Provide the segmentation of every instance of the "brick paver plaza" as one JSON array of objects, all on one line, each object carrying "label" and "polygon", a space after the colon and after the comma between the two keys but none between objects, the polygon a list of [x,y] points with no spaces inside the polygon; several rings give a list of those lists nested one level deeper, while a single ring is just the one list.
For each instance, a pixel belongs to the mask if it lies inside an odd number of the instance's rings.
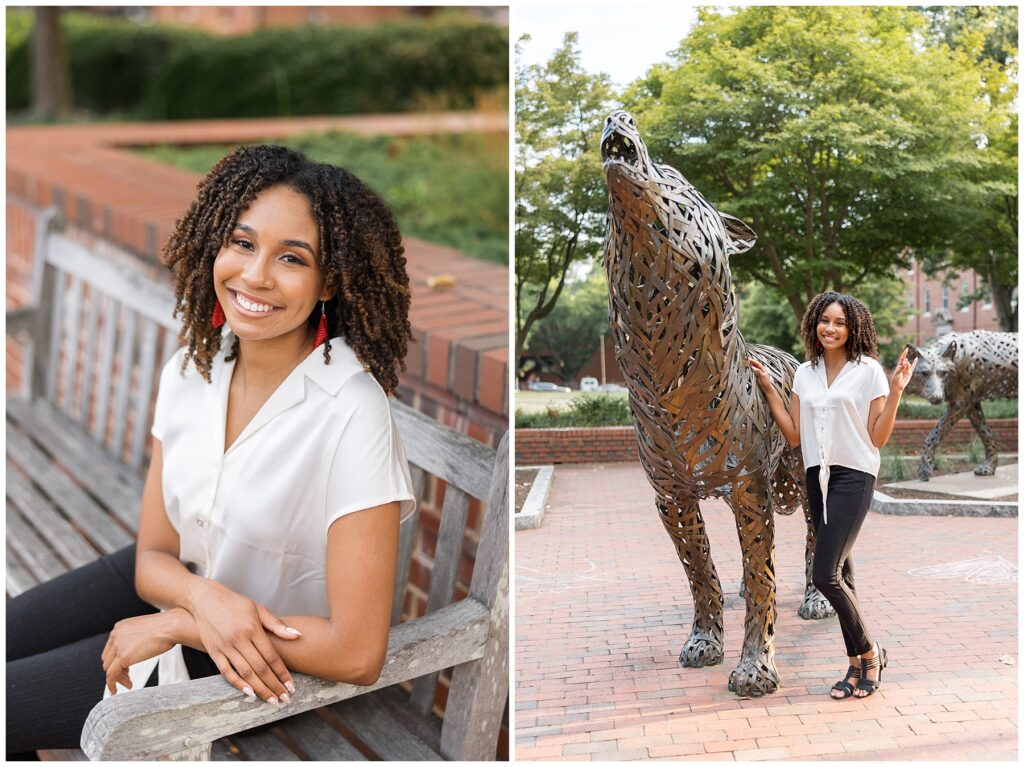
[{"label": "brick paver plaza", "polygon": [[833,701],[827,692],[847,666],[837,620],[804,621],[795,614],[803,595],[803,544],[805,529],[801,513],[777,518],[776,556],[779,593],[775,657],[783,688],[770,697],[742,699],[727,690],[728,675],[737,662],[743,638],[740,553],[732,512],[718,500],[703,504],[714,560],[726,591],[725,662],[705,669],[681,669],[675,659],[689,632],[693,611],[685,574],[654,507],[652,491],[638,463],[557,466],[542,528],[515,532],[515,710],[516,759],[625,760],[654,758],[709,760],[833,759],[838,760],[1017,760],[1017,518],[899,517],[870,513],[854,551],[858,591],[870,630],[890,655],[881,691],[864,700]]}]

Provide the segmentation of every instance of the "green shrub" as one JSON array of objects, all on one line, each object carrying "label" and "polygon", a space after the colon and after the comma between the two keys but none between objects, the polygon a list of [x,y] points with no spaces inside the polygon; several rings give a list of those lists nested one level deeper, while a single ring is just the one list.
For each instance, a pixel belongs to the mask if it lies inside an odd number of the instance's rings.
[{"label": "green shrub", "polygon": [[[170,26],[144,26],[132,21],[65,12],[62,22],[71,65],[75,106],[102,114],[150,120],[336,114],[472,108],[489,95],[508,87],[508,28],[469,20],[447,18],[430,21],[402,21],[364,27],[317,26],[265,29],[248,35],[224,38]],[[26,36],[8,48],[7,110],[27,108],[29,101],[28,41]],[[9,13],[8,38],[19,39],[25,20],[12,21]]]},{"label": "green shrub", "polygon": [[889,481],[902,481],[907,479],[908,473],[905,461],[899,452],[895,451],[883,450],[882,459],[882,475]]},{"label": "green shrub", "polygon": [[570,401],[567,409],[561,410],[550,407],[543,413],[527,413],[517,409],[515,416],[515,428],[555,428],[578,427],[585,428],[594,427],[631,425],[632,421],[627,398],[606,394],[590,394],[577,396]]},{"label": "green shrub", "polygon": [[[898,417],[908,419],[917,419],[938,420],[947,410],[946,403],[934,405],[919,398],[911,397],[901,400],[898,410]],[[1014,399],[1001,399],[999,400],[986,401],[982,403],[982,410],[987,418],[1018,418],[1018,401]]]},{"label": "green shrub", "polygon": [[974,464],[980,464],[984,461],[985,455],[984,446],[978,437],[974,437],[968,446],[966,452],[966,457],[968,462]]}]

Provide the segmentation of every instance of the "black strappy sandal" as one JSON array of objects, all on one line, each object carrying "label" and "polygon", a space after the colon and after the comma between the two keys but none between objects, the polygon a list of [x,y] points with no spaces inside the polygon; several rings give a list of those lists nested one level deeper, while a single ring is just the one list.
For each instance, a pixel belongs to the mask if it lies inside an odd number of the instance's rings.
[{"label": "black strappy sandal", "polygon": [[831,689],[843,693],[841,696],[830,696],[835,700],[843,700],[852,697],[854,693],[854,687],[850,684],[850,680],[859,680],[861,677],[861,669],[851,664],[848,668],[845,678],[833,685]]},{"label": "black strappy sandal", "polygon": [[[866,659],[861,658],[861,677],[855,689],[865,692],[867,694],[855,697],[862,699],[868,697],[876,692],[881,686],[882,671],[887,665],[887,651],[883,648],[878,648],[878,652],[874,657]],[[868,670],[878,668],[878,680],[873,680],[868,677]]]}]

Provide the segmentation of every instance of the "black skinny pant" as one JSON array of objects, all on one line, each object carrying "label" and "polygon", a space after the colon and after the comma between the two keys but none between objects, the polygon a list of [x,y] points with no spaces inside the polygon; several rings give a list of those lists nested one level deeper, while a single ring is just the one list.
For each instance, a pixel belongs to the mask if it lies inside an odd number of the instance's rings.
[{"label": "black skinny pant", "polygon": [[[82,728],[90,711],[102,698],[106,681],[102,666],[102,652],[114,624],[120,620],[158,611],[138,597],[134,588],[135,548],[134,544],[38,586],[8,601],[6,614],[7,758],[29,758],[33,750],[79,748]],[[219,673],[208,655],[185,647],[182,651],[192,679]],[[146,686],[156,685],[158,673],[154,672]]]},{"label": "black skinny pant", "polygon": [[873,649],[873,642],[861,616],[854,583],[854,572],[851,552],[871,503],[876,478],[864,472],[842,466],[831,466],[827,494],[828,524],[822,522],[823,510],[822,495],[819,482],[819,465],[807,470],[806,478],[810,509],[817,537],[814,554],[812,580],[814,584],[836,610],[848,656],[860,655]]}]

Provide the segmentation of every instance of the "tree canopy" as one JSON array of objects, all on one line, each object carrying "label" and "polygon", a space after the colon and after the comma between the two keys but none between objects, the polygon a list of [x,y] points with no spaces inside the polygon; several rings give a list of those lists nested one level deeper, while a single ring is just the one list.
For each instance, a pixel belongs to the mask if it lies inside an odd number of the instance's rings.
[{"label": "tree canopy", "polygon": [[[741,217],[759,233],[758,246],[732,261],[737,274],[774,288],[800,318],[809,299],[826,288],[853,293],[867,281],[887,277],[915,250],[929,251],[954,245],[964,218],[974,216],[983,196],[1007,193],[1001,176],[996,189],[986,177],[992,165],[983,154],[999,133],[992,129],[993,76],[985,77],[976,44],[940,44],[928,15],[914,9],[893,7],[807,7],[760,6],[724,11],[701,9],[695,26],[668,63],[654,67],[627,91],[625,104],[635,112],[654,158],[674,165],[723,211]],[[1002,119],[999,130],[1007,132],[1005,155],[1009,157],[1009,121]],[[1016,177],[1014,117],[1013,173]],[[964,32],[956,40],[974,40]]]},{"label": "tree canopy", "polygon": [[516,360],[520,358],[532,325],[552,311],[562,292],[569,269],[576,262],[592,258],[601,250],[607,201],[599,152],[600,134],[612,95],[608,76],[587,74],[580,65],[576,33],[567,33],[562,45],[546,64],[517,67],[516,88],[515,270]]}]

